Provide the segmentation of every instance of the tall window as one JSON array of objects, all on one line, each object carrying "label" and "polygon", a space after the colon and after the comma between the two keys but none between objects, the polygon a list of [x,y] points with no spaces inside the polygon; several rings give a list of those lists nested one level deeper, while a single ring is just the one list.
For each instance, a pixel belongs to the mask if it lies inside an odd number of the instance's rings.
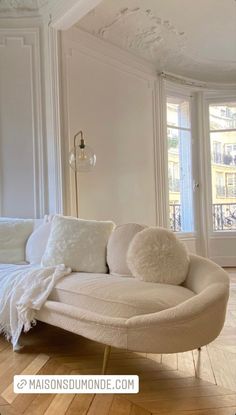
[{"label": "tall window", "polygon": [[191,232],[194,230],[193,207],[192,182],[192,168],[191,145],[191,131],[190,108],[190,100],[186,98],[167,96],[167,129],[168,151],[169,199],[169,204],[170,226],[173,231],[180,232]]},{"label": "tall window", "polygon": [[236,230],[236,102],[231,103],[219,104],[211,104],[209,108],[210,126],[211,156],[212,195],[212,207],[213,229],[215,231]]}]

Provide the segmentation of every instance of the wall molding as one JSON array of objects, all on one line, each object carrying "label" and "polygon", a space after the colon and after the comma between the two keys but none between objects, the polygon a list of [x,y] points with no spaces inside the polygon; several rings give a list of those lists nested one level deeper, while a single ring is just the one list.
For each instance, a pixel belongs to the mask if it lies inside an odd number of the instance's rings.
[{"label": "wall molding", "polygon": [[[69,100],[68,93],[69,89],[68,82],[68,77],[70,62],[77,53],[90,57],[96,61],[113,68],[117,71],[127,74],[145,83],[146,87],[151,90],[152,98],[152,108],[153,126],[156,125],[156,82],[157,76],[154,68],[144,61],[132,56],[130,53],[110,45],[105,42],[86,33],[77,28],[73,28],[62,37],[63,63],[63,80],[64,123],[65,131],[67,137],[67,147],[64,148],[64,153],[68,152],[68,145],[72,147],[71,141],[73,133],[70,129],[69,121],[68,104]],[[75,202],[73,192],[69,192],[68,189],[73,189],[74,177],[72,170],[66,169],[65,175],[67,186],[65,186],[65,194],[66,212],[70,214],[74,213],[74,206]],[[154,126],[153,140],[154,150],[153,154],[154,160],[156,153],[156,143],[159,132]],[[156,224],[160,224],[159,213],[158,207],[160,202],[156,200],[155,208]],[[157,195],[157,183],[155,174],[155,198]]]},{"label": "wall molding", "polygon": [[[64,54],[63,64],[62,71],[62,75],[64,80],[63,85],[63,101],[64,109],[63,113],[64,127],[64,131],[66,136],[64,140],[63,152],[64,156],[64,167],[68,164],[66,157],[73,146],[72,134],[70,127],[68,106],[69,98],[69,81],[67,76],[69,69],[70,61],[72,57],[72,49],[69,49],[66,54]],[[76,203],[75,198],[75,194],[71,190],[75,185],[75,178],[72,170],[68,168],[64,168],[64,177],[65,183],[67,184],[64,188],[64,205],[66,214],[71,214],[75,215],[75,207]]]},{"label": "wall molding", "polygon": [[71,49],[73,54],[73,49],[78,50],[82,53],[89,55],[116,68],[136,76],[146,81],[152,81],[157,80],[157,74],[154,65],[140,58],[134,56],[128,52],[108,43],[101,39],[95,37],[90,34],[83,31],[76,27],[75,27],[66,33],[66,40],[62,40],[66,49]]},{"label": "wall molding", "polygon": [[44,31],[45,57],[45,99],[46,109],[47,131],[47,153],[48,175],[48,208],[50,213],[63,213],[64,200],[63,195],[64,186],[63,181],[62,145],[62,118],[61,113],[62,109],[61,98],[61,90],[60,45],[60,32],[50,26],[45,26]]},{"label": "wall molding", "polygon": [[168,197],[168,165],[167,142],[163,138],[166,134],[166,113],[165,90],[165,85],[162,79],[158,78],[155,83],[154,100],[155,100],[154,107],[154,116],[156,134],[155,135],[155,161],[156,189],[156,198],[157,220],[157,225],[165,227],[168,227],[169,219],[168,206],[169,202]]},{"label": "wall molding", "polygon": [[35,218],[44,216],[45,210],[45,173],[44,162],[45,156],[43,134],[42,102],[41,87],[42,83],[41,74],[40,47],[39,28],[13,28],[11,29],[0,29],[0,48],[5,48],[10,47],[10,42],[15,41],[19,43],[20,48],[28,48],[30,55],[30,67],[31,99],[32,121],[32,126],[33,134],[32,138],[33,150],[33,162],[34,170],[33,174],[34,178],[34,214]]},{"label": "wall molding", "polygon": [[53,28],[59,30],[67,30],[76,23],[86,14],[92,9],[98,5],[102,0],[49,0],[51,1],[46,3],[40,8],[40,12],[44,18],[48,21]]}]

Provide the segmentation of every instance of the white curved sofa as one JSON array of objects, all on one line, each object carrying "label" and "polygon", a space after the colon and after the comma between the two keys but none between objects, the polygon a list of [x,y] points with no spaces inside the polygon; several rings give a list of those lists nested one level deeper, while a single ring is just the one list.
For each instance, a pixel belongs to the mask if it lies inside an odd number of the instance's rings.
[{"label": "white curved sofa", "polygon": [[[229,277],[219,266],[208,260],[199,256],[191,255],[189,272],[183,286],[175,286],[161,287],[162,284],[140,282],[133,278],[114,277],[107,275],[89,275],[85,273],[75,274],[64,278],[57,285],[46,303],[36,316],[38,320],[54,325],[105,344],[134,351],[156,353],[171,353],[182,352],[198,348],[211,342],[219,335],[224,323],[229,290]],[[152,292],[152,304],[148,304],[141,310],[143,303],[149,303],[148,296],[144,301],[144,296],[149,290],[145,290],[145,286],[156,291],[156,309],[154,304],[155,296]],[[78,279],[77,292],[73,298],[65,295],[65,291],[71,293],[76,291],[74,279]],[[124,306],[132,296],[135,306],[129,308]],[[166,303],[163,295],[166,288]],[[117,286],[119,294],[113,290]],[[143,288],[143,297],[141,298],[140,293]],[[74,303],[78,297],[78,306]],[[81,279],[85,280],[83,285]],[[87,305],[85,299],[87,295]]]},{"label": "white curved sofa", "polygon": [[210,260],[191,254],[188,274],[183,284],[178,286],[139,281],[131,276],[74,272],[60,280],[56,285],[41,310],[37,312],[36,319],[102,343],[108,346],[113,346],[133,351],[155,353],[171,353],[182,352],[195,349],[207,344],[212,341],[219,335],[224,323],[229,290],[229,278],[225,271]]}]

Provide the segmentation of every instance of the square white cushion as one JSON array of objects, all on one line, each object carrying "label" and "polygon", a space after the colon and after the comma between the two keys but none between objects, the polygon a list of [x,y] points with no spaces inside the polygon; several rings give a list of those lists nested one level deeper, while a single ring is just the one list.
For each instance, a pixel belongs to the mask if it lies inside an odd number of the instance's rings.
[{"label": "square white cushion", "polygon": [[32,220],[2,218],[1,217],[0,224],[0,263],[9,264],[19,264],[25,262],[25,248],[27,240],[33,230],[33,220]]},{"label": "square white cushion", "polygon": [[85,220],[57,215],[52,219],[51,231],[45,252],[42,259],[42,266],[54,266],[62,263],[69,267],[70,267],[73,271],[107,273],[106,256],[107,242],[112,231],[115,226],[113,222],[109,221],[104,222],[100,221],[95,221]]}]

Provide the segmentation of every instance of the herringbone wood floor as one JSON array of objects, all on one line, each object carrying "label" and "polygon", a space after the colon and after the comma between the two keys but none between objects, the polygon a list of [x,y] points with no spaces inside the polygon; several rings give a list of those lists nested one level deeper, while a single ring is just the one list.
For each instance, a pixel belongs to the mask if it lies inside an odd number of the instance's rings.
[{"label": "herringbone wood floor", "polygon": [[147,415],[154,414],[199,415],[235,415],[236,411],[236,277],[235,270],[231,270],[231,293],[226,324],[219,338],[200,352],[196,351],[172,355],[153,355],[137,354],[114,349],[113,348],[107,373],[116,374],[138,374],[140,378],[140,394],[134,395],[15,395],[12,390],[13,374],[96,374],[100,373],[102,361],[103,346],[67,332],[40,323],[30,332],[21,339],[25,346],[21,353],[13,353],[10,345],[0,336],[0,414],[55,415]]}]

